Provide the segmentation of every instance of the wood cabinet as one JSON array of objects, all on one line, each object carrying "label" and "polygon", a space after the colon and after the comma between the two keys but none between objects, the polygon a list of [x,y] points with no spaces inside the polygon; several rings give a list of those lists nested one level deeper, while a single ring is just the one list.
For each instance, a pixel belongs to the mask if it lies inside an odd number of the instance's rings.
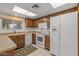
[{"label": "wood cabinet", "polygon": [[17,45],[17,48],[20,48],[25,46],[25,35],[12,35],[14,36],[9,36],[13,42]]},{"label": "wood cabinet", "polygon": [[37,28],[38,26],[38,20],[34,20],[34,28]]},{"label": "wood cabinet", "polygon": [[28,28],[33,28],[33,20],[29,19],[25,19],[25,27]]},{"label": "wood cabinet", "polygon": [[16,55],[15,50],[16,49],[13,49],[2,53],[0,53],[0,56],[15,56]]},{"label": "wood cabinet", "polygon": [[17,45],[17,36],[15,35],[11,36],[9,36],[13,42]]},{"label": "wood cabinet", "polygon": [[49,35],[45,35],[45,49],[50,50],[50,36]]},{"label": "wood cabinet", "polygon": [[36,34],[33,33],[32,36],[32,44],[36,44]]},{"label": "wood cabinet", "polygon": [[42,23],[43,22],[41,18],[37,19],[35,19],[34,22],[34,27],[37,28],[39,23]]},{"label": "wood cabinet", "polygon": [[25,35],[18,35],[17,38],[17,48],[20,48],[25,46]]}]

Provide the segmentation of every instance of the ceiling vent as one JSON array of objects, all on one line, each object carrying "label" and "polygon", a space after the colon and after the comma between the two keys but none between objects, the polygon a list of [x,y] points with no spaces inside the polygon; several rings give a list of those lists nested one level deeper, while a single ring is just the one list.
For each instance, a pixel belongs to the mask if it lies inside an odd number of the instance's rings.
[{"label": "ceiling vent", "polygon": [[39,8],[39,5],[35,4],[31,7],[35,9]]}]

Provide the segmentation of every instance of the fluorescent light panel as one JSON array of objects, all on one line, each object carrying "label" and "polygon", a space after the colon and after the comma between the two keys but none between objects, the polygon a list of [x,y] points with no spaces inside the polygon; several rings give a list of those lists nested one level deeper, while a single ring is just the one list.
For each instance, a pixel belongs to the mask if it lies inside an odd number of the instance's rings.
[{"label": "fluorescent light panel", "polygon": [[29,16],[33,17],[37,15],[37,14],[30,12],[26,13],[27,16]]},{"label": "fluorescent light panel", "polygon": [[24,14],[28,12],[28,11],[24,9],[17,6],[14,6],[13,10],[11,11],[16,12],[22,14]]},{"label": "fluorescent light panel", "polygon": [[65,5],[67,3],[50,3],[53,8],[55,8]]},{"label": "fluorescent light panel", "polygon": [[13,10],[11,11],[15,12],[26,15],[27,16],[33,17],[37,15],[38,14],[33,13],[22,8],[17,6],[14,6]]}]

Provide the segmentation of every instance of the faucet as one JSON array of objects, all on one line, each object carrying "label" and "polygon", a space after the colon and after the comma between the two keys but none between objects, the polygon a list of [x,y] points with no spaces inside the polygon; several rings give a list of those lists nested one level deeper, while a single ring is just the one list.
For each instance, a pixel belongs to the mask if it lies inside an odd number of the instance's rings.
[{"label": "faucet", "polygon": [[15,34],[16,32],[14,29],[13,33]]}]

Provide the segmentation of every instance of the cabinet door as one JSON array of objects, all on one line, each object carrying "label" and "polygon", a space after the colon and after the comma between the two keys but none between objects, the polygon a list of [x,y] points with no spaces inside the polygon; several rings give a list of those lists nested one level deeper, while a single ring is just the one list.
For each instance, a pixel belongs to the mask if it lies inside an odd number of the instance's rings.
[{"label": "cabinet door", "polygon": [[17,44],[18,42],[17,47],[20,48],[25,46],[25,35],[18,35],[17,37],[18,37],[17,42]]},{"label": "cabinet door", "polygon": [[38,22],[39,24],[38,20],[34,20],[34,27],[37,28],[38,26]]},{"label": "cabinet door", "polygon": [[46,34],[45,39],[45,48],[49,50],[50,50],[50,36],[47,36]]},{"label": "cabinet door", "polygon": [[14,43],[17,44],[17,36],[9,36]]},{"label": "cabinet door", "polygon": [[29,28],[33,27],[33,20],[27,19],[26,18],[25,23],[26,27],[25,25],[26,29],[28,26],[28,28],[31,27]]},{"label": "cabinet door", "polygon": [[78,13],[74,12],[72,13],[65,14],[60,16],[60,55],[63,56],[74,56],[78,55],[78,49],[77,51],[78,47],[77,45],[78,45],[77,41],[78,43],[77,38],[77,14]]},{"label": "cabinet door", "polygon": [[36,44],[36,34],[32,34],[32,44]]}]

